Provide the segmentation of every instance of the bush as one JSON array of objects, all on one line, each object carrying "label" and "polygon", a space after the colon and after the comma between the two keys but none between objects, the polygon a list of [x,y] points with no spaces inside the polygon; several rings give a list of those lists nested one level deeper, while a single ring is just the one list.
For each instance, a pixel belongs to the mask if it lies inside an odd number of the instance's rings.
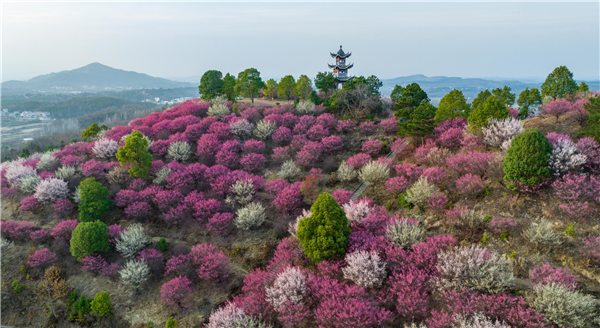
[{"label": "bush", "polygon": [[243,155],[240,161],[240,163],[244,169],[245,170],[251,172],[258,171],[262,168],[264,168],[266,161],[265,157],[261,154],[251,153],[249,154]]},{"label": "bush", "polygon": [[554,229],[552,223],[543,219],[537,223],[532,223],[529,228],[524,231],[523,236],[532,243],[541,246],[558,246],[563,243],[561,233],[560,233]]},{"label": "bush", "polygon": [[4,175],[10,184],[15,187],[19,186],[21,181],[24,177],[37,175],[37,171],[33,168],[28,166],[24,166],[17,163],[18,164],[13,164],[8,167],[5,172]]},{"label": "bush", "polygon": [[[35,212],[42,208],[43,204],[38,201],[35,197],[34,195],[33,195],[25,197],[21,202],[21,206],[20,204],[19,210],[23,212]],[[3,188],[2,192],[6,198],[6,194]]]},{"label": "bush", "polygon": [[56,177],[63,180],[68,181],[76,174],[76,170],[75,167],[71,166],[60,166],[62,167],[58,168],[55,174]]},{"label": "bush", "polygon": [[[177,321],[172,318],[174,317],[169,317],[167,320],[166,325],[165,323],[165,328],[176,328],[178,327],[178,323]],[[147,327],[150,328],[152,327]]]},{"label": "bush", "polygon": [[432,194],[439,192],[439,188],[433,184],[429,183],[427,177],[421,176],[406,193],[405,200],[406,202],[411,203],[417,206],[422,210],[424,209],[427,204],[427,201]]},{"label": "bush", "polygon": [[152,156],[147,151],[149,144],[146,138],[142,134],[142,133],[136,130],[131,133],[125,140],[125,146],[119,148],[116,156],[119,161],[121,166],[130,166],[129,172],[131,177],[147,179],[149,176],[148,172],[151,167],[152,161]]},{"label": "bush", "polygon": [[112,315],[112,307],[109,296],[109,293],[101,291],[97,293],[92,301],[91,300],[90,306],[91,312],[100,317],[103,317],[108,315]]},{"label": "bush", "polygon": [[489,166],[491,159],[495,157],[493,153],[485,153],[474,151],[469,151],[465,153],[459,153],[451,157],[447,158],[446,162],[449,168],[455,171],[460,175],[464,175],[468,173],[480,176],[484,175]]},{"label": "bush", "polygon": [[179,276],[170,280],[162,285],[161,290],[161,295],[160,297],[161,301],[172,307],[176,309],[181,309],[184,305],[186,300],[192,292],[192,283],[187,277],[183,276]]},{"label": "bush", "polygon": [[43,180],[37,184],[34,195],[36,199],[43,203],[48,203],[53,202],[59,199],[67,198],[69,192],[68,188],[68,184],[63,180],[51,177],[47,179]]},{"label": "bush", "polygon": [[336,152],[342,149],[344,145],[342,139],[338,136],[333,135],[331,136],[325,137],[321,139],[321,142],[323,146],[325,152]]},{"label": "bush", "polygon": [[386,264],[380,259],[379,255],[375,252],[355,251],[357,252],[350,253],[345,256],[345,260],[348,265],[342,269],[345,279],[349,279],[358,285],[367,288],[376,288],[380,286],[386,275],[386,269],[385,271]]},{"label": "bush", "polygon": [[97,182],[95,178],[91,177],[86,179],[80,183],[79,188],[80,193],[79,214],[79,218],[80,222],[89,222],[105,218],[113,204],[111,200],[107,199],[109,195],[109,190],[105,187],[103,187],[101,183]]},{"label": "bush", "polygon": [[143,284],[149,279],[150,275],[150,269],[148,264],[143,259],[139,260],[131,259],[125,265],[119,272],[122,282],[127,285],[131,285],[137,288]]},{"label": "bush", "polygon": [[369,202],[365,200],[361,200],[359,201],[351,201],[348,203],[342,205],[345,214],[348,221],[349,225],[353,226],[353,225],[362,223],[363,219],[374,209]]},{"label": "bush", "polygon": [[67,241],[71,239],[72,233],[78,225],[78,221],[76,220],[67,220],[57,223],[56,226],[52,229],[51,233],[51,235],[54,239],[61,240],[67,240]]},{"label": "bush", "polygon": [[556,118],[556,122],[558,122],[559,116],[570,111],[573,109],[573,104],[567,100],[561,99],[563,100],[554,100],[548,103],[541,106],[540,112],[546,115],[554,115]]},{"label": "bush", "polygon": [[28,237],[31,232],[31,230],[35,228],[34,224],[28,221],[23,221],[17,222],[8,220],[10,221],[0,221],[1,232],[3,237],[7,237],[11,239],[18,240],[24,239]]},{"label": "bush", "polygon": [[535,188],[543,184],[550,176],[551,171],[548,167],[548,161],[552,152],[552,147],[545,136],[538,129],[530,129],[514,137],[509,148],[503,165],[503,169],[505,174],[505,180],[509,188],[514,190],[519,189],[524,190],[524,188]]},{"label": "bush", "polygon": [[296,304],[301,304],[307,291],[307,286],[306,282],[308,277],[299,267],[289,267],[278,274],[271,287],[266,287],[266,297],[268,302],[276,309],[278,309],[283,306],[288,302]]},{"label": "bush", "polygon": [[578,140],[576,146],[579,153],[585,155],[587,158],[586,168],[592,172],[596,173],[600,173],[600,144],[594,139],[589,137],[585,137]]},{"label": "bush", "polygon": [[374,139],[372,140],[368,140],[364,142],[361,149],[363,153],[369,154],[370,156],[374,156],[378,154],[381,150],[383,145],[381,141],[378,139]]},{"label": "bush", "polygon": [[504,150],[508,149],[513,138],[524,131],[523,122],[517,119],[511,117],[503,120],[491,118],[489,119],[488,126],[483,128],[482,130],[484,137],[484,141],[488,144],[494,147],[500,148]]},{"label": "bush", "polygon": [[515,287],[515,280],[512,268],[509,261],[503,258],[498,257],[488,250],[477,245],[469,247],[456,248],[443,252],[438,255],[438,259],[437,268],[442,278],[438,282],[441,287],[446,288],[460,288],[464,286],[468,288],[490,294],[498,293]]},{"label": "bush", "polygon": [[192,150],[190,145],[186,142],[174,142],[169,145],[169,147],[167,152],[167,156],[174,161],[181,162],[186,162],[192,154]]},{"label": "bush", "polygon": [[301,170],[296,163],[292,160],[288,160],[282,164],[279,174],[280,177],[289,181],[293,180],[301,171]]},{"label": "bush", "polygon": [[35,267],[40,266],[45,267],[49,265],[56,260],[56,254],[52,252],[47,248],[46,248],[39,250],[35,251],[32,255],[29,256],[29,259],[27,263],[30,267]]},{"label": "bush", "polygon": [[261,120],[257,123],[256,127],[253,132],[254,136],[261,140],[265,140],[275,132],[277,128],[277,125],[273,122]]},{"label": "bush", "polygon": [[236,217],[234,221],[235,226],[240,229],[248,230],[253,227],[262,225],[262,224],[266,218],[265,208],[260,203],[251,203],[246,206],[236,211]]},{"label": "bush", "polygon": [[82,265],[82,270],[85,271],[91,272],[96,274],[100,274],[110,276],[116,274],[118,268],[118,264],[108,264],[105,259],[99,255],[95,256],[91,255],[90,256],[86,256],[81,259],[80,262]]},{"label": "bush", "polygon": [[34,166],[40,171],[48,171],[52,170],[57,162],[56,159],[53,154],[47,153],[46,153],[41,156],[39,162]]},{"label": "bush", "polygon": [[35,192],[37,186],[40,182],[41,180],[39,176],[37,175],[33,175],[31,176],[27,176],[22,178],[20,182],[19,188],[23,193],[27,194],[31,194]]},{"label": "bush", "polygon": [[256,320],[250,315],[246,314],[244,310],[233,303],[228,303],[227,305],[214,311],[210,314],[209,321],[206,327],[209,328],[238,327],[261,328],[267,328],[268,326]]},{"label": "bush", "polygon": [[346,165],[351,167],[355,169],[358,169],[369,162],[372,159],[370,155],[361,153],[359,153],[348,158],[347,162],[346,160]]},{"label": "bush", "polygon": [[130,226],[124,231],[120,234],[116,241],[116,250],[120,252],[125,258],[129,258],[133,257],[147,245],[150,241],[146,234],[142,225],[138,223],[135,223]]},{"label": "bush", "polygon": [[561,139],[553,144],[553,149],[550,157],[548,161],[549,168],[550,168],[555,176],[560,176],[572,170],[578,169],[587,162],[587,156],[580,154],[575,145],[570,139]]},{"label": "bush", "polygon": [[192,247],[191,251],[188,256],[193,266],[196,267],[196,273],[199,279],[219,282],[225,280],[229,275],[229,258],[219,249],[213,245],[204,243],[202,244],[198,244]]},{"label": "bush", "polygon": [[80,222],[73,231],[71,240],[70,241],[70,248],[71,254],[79,260],[84,257],[92,254],[96,252],[105,252],[109,250],[110,246],[108,235],[109,231],[106,225],[100,221],[93,222]]},{"label": "bush", "polygon": [[415,244],[425,239],[425,229],[418,221],[412,218],[395,218],[386,228],[386,237],[394,244],[400,247],[407,248],[411,248]]},{"label": "bush", "polygon": [[478,176],[468,173],[456,180],[456,186],[459,193],[466,196],[473,197],[478,194],[483,190],[485,186],[485,182]]},{"label": "bush", "polygon": [[576,291],[572,291],[559,284],[551,283],[552,284],[539,285],[534,288],[535,297],[533,301],[530,305],[537,311],[543,314],[545,319],[554,324],[564,327],[585,327],[592,323],[599,322],[600,315],[597,312],[594,298]]},{"label": "bush", "polygon": [[302,204],[302,200],[303,200],[300,189],[301,187],[301,182],[296,182],[285,188],[278,194],[276,196],[272,204],[279,210],[285,212],[291,212],[299,208]]},{"label": "bush", "polygon": [[338,204],[342,205],[350,201],[354,192],[346,190],[340,189],[338,189],[331,194],[338,203]]},{"label": "bush", "polygon": [[228,107],[221,103],[213,103],[209,108],[206,114],[212,117],[221,117],[227,115],[231,113],[230,109]]},{"label": "bush", "polygon": [[34,231],[30,233],[29,237],[33,240],[37,242],[41,242],[47,239],[50,235],[51,234],[47,231],[49,230],[41,229],[40,230]]},{"label": "bush", "polygon": [[336,173],[336,178],[345,183],[347,183],[355,179],[358,175],[357,171],[351,166],[346,164],[346,161],[342,161]]},{"label": "bush", "polygon": [[312,167],[319,159],[323,151],[323,145],[318,142],[311,141],[306,143],[296,155],[296,162],[300,165],[307,167]]},{"label": "bush", "polygon": [[240,139],[249,138],[252,134],[253,128],[254,130],[254,125],[247,120],[242,118],[242,119],[237,120],[234,122],[229,124],[230,128],[230,132]]},{"label": "bush", "polygon": [[365,165],[361,168],[358,174],[359,180],[369,185],[383,184],[389,177],[389,169],[387,164],[371,161]]},{"label": "bush", "polygon": [[95,156],[104,159],[109,159],[115,156],[118,150],[118,142],[114,140],[107,138],[103,138],[103,139],[96,141],[92,150]]},{"label": "bush", "polygon": [[315,262],[330,258],[337,254],[344,254],[348,241],[348,237],[351,231],[348,225],[348,221],[343,210],[333,197],[326,193],[322,193],[311,207],[312,216],[302,219],[299,223],[297,234],[305,254]]},{"label": "bush", "polygon": [[534,286],[539,285],[544,285],[554,283],[561,285],[570,290],[574,290],[578,288],[577,280],[579,276],[573,275],[568,274],[568,269],[559,267],[555,269],[548,263],[546,262],[541,265],[535,266],[530,272],[529,276],[534,284]]}]

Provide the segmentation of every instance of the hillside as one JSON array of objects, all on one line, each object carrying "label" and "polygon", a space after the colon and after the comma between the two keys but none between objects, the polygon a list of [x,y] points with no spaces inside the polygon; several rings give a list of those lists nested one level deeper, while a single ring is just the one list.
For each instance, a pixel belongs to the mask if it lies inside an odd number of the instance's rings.
[{"label": "hillside", "polygon": [[35,77],[27,81],[9,81],[2,83],[2,89],[3,93],[14,94],[36,92],[59,93],[90,92],[112,91],[147,88],[176,88],[193,86],[193,83],[178,82],[156,77],[153,77],[146,74],[117,69],[98,63],[93,63],[83,67]]},{"label": "hillside", "polygon": [[373,120],[352,119],[323,106],[285,104],[275,108],[263,103],[191,100],[87,137],[89,142],[73,142],[52,153],[36,153],[1,165],[2,209],[2,324],[19,327],[163,327],[173,319],[180,327],[425,328],[483,327],[508,328],[600,328],[600,145],[596,139],[582,135],[585,130],[576,119],[582,108],[590,109],[588,124],[599,124],[600,104],[597,91],[574,95],[572,101],[555,100],[542,109],[565,109],[556,115],[540,115],[521,120],[504,106],[499,112],[508,116],[479,130],[468,128],[464,116],[424,127],[426,134],[398,135],[412,124],[427,124],[424,120],[402,123],[389,111],[373,111]]}]

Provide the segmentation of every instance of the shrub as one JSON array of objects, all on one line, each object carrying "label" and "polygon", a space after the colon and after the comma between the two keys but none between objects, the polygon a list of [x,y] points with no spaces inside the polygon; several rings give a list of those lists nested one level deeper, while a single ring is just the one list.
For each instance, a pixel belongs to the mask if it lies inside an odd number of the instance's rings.
[{"label": "shrub", "polygon": [[311,207],[311,216],[300,221],[297,234],[305,254],[315,262],[330,258],[337,254],[344,254],[348,241],[348,237],[351,231],[348,225],[348,221],[343,210],[333,197],[326,193],[322,193]]},{"label": "shrub", "polygon": [[369,185],[382,184],[389,178],[389,169],[387,164],[371,161],[365,165],[361,168],[358,174],[359,180]]},{"label": "shrub", "polygon": [[230,191],[231,195],[227,197],[226,202],[233,204],[245,205],[251,201],[255,192],[255,188],[251,180],[239,180],[231,186]]},{"label": "shrub", "polygon": [[222,103],[212,103],[210,107],[208,108],[207,115],[218,118],[227,115],[231,113],[230,109]]},{"label": "shrub", "polygon": [[73,231],[71,240],[70,241],[70,248],[71,254],[79,260],[84,257],[92,254],[96,252],[105,252],[109,250],[110,246],[108,235],[109,230],[105,224],[99,221],[93,222],[80,222]]},{"label": "shrub", "polygon": [[285,146],[287,147],[277,147],[273,149],[273,154],[271,155],[271,159],[275,162],[280,163],[290,158],[289,151],[290,146]]},{"label": "shrub", "polygon": [[127,167],[115,166],[117,167],[112,167],[107,175],[107,178],[110,183],[116,185],[121,184],[127,182],[130,178]]},{"label": "shrub", "polygon": [[254,125],[247,120],[242,118],[242,119],[237,120],[234,122],[229,124],[230,128],[230,132],[240,139],[249,138],[252,134],[253,128],[254,130]]},{"label": "shrub", "polygon": [[315,109],[315,104],[310,101],[301,100],[296,106],[296,110],[301,114],[312,114],[314,109]]},{"label": "shrub", "polygon": [[125,265],[119,272],[121,280],[124,284],[133,286],[137,288],[143,284],[149,279],[150,275],[150,269],[148,265],[144,259],[140,260],[130,259]]},{"label": "shrub", "polygon": [[587,160],[586,156],[579,153],[574,143],[568,139],[561,139],[553,144],[553,150],[547,164],[555,176],[559,176],[580,167],[585,164]]},{"label": "shrub", "polygon": [[358,175],[357,171],[353,168],[355,167],[346,164],[346,161],[342,161],[336,173],[336,178],[345,183],[349,182],[355,179]]},{"label": "shrub", "polygon": [[352,226],[353,225],[362,223],[363,219],[373,210],[372,204],[365,200],[361,200],[359,201],[351,201],[348,203],[342,205],[344,212],[349,224]]},{"label": "shrub", "polygon": [[321,142],[323,146],[325,152],[336,152],[342,149],[344,144],[343,143],[341,137],[332,135],[332,136],[325,137],[321,139]]},{"label": "shrub", "polygon": [[6,240],[7,239],[1,238],[0,239],[0,251],[4,254],[6,254],[7,251],[14,247],[14,242]]},{"label": "shrub", "polygon": [[116,243],[116,250],[120,252],[125,258],[129,258],[133,257],[139,253],[150,241],[146,234],[142,225],[138,223],[135,223],[130,226],[118,236]]},{"label": "shrub", "polygon": [[240,161],[240,163],[246,171],[253,172],[253,171],[257,171],[264,167],[266,162],[264,155],[260,154],[251,153],[249,154],[243,155]]},{"label": "shrub", "polygon": [[368,140],[364,142],[361,149],[363,153],[369,154],[370,156],[374,156],[378,154],[381,150],[383,145],[381,141],[378,139],[374,139],[372,140]]},{"label": "shrub", "polygon": [[508,149],[513,138],[524,131],[523,122],[517,119],[511,117],[503,120],[491,118],[488,123],[488,126],[483,128],[482,130],[484,137],[484,141],[488,144],[494,147],[500,148],[504,150]]},{"label": "shrub", "polygon": [[208,219],[207,230],[220,235],[224,235],[225,231],[229,225],[233,222],[234,216],[232,213],[217,213]]},{"label": "shrub", "polygon": [[257,123],[256,127],[253,132],[254,136],[261,140],[265,140],[275,132],[277,128],[277,125],[273,122],[261,120]]},{"label": "shrub", "polygon": [[95,256],[91,255],[90,256],[86,256],[81,259],[80,262],[82,265],[82,270],[90,272],[97,274],[107,275],[108,276],[116,274],[118,268],[118,264],[113,264],[109,265],[104,258],[99,255]]},{"label": "shrub", "polygon": [[503,322],[496,320],[495,322],[487,317],[480,313],[475,313],[469,317],[463,314],[456,314],[452,317],[453,321],[452,328],[469,328],[473,327],[482,328],[484,327],[489,328],[510,328],[511,326],[507,325]]},{"label": "shrub", "polygon": [[167,156],[174,161],[180,162],[184,162],[188,160],[192,153],[191,146],[186,142],[173,142],[168,146]]},{"label": "shrub", "polygon": [[291,160],[288,160],[282,164],[279,174],[280,177],[289,181],[293,180],[301,171],[301,169],[297,166],[295,162]]},{"label": "shrub", "polygon": [[284,126],[280,126],[274,133],[272,137],[273,141],[279,144],[288,144],[292,139],[292,131],[288,128]]},{"label": "shrub", "polygon": [[540,112],[546,115],[552,115],[556,116],[556,122],[561,115],[570,111],[573,109],[573,104],[567,100],[561,99],[563,100],[554,100],[548,103],[541,106]]},{"label": "shrub", "polygon": [[359,124],[359,129],[363,134],[368,135],[374,134],[378,126],[372,121],[366,121]]},{"label": "shrub", "polygon": [[306,133],[308,140],[314,141],[318,141],[330,135],[329,129],[326,128],[319,124],[315,124],[311,127],[310,127]]},{"label": "shrub", "polygon": [[[43,204],[38,201],[34,195],[33,195],[25,197],[21,202],[21,206],[20,204],[19,210],[23,212],[35,212],[42,208]],[[4,197],[6,197],[6,193],[4,189],[2,189],[2,193]]]},{"label": "shrub", "polygon": [[289,267],[278,274],[271,287],[266,287],[266,296],[267,300],[275,309],[279,309],[288,302],[296,304],[301,304],[307,291],[307,286],[306,282],[308,277],[299,267]]},{"label": "shrub", "polygon": [[95,156],[100,158],[107,159],[111,158],[115,156],[118,150],[118,142],[112,139],[107,138],[103,138],[103,139],[96,141],[92,150]]},{"label": "shrub", "polygon": [[424,227],[420,225],[418,221],[412,218],[400,218],[396,217],[386,228],[386,237],[395,245],[405,248],[409,248],[413,245],[425,239],[425,231]]},{"label": "shrub", "polygon": [[227,305],[212,312],[209,318],[209,322],[206,327],[209,328],[236,327],[263,328],[267,328],[268,326],[263,324],[252,317],[246,314],[244,310],[233,303],[228,303]]},{"label": "shrub", "polygon": [[108,315],[112,315],[112,307],[109,296],[109,293],[101,291],[97,293],[93,299],[90,304],[92,313],[98,316],[103,317]]},{"label": "shrub", "polygon": [[385,119],[380,122],[380,126],[382,127],[385,133],[390,134],[396,134],[398,130],[398,121],[396,117],[392,116],[391,118]]},{"label": "shrub", "polygon": [[463,286],[475,290],[491,294],[501,292],[514,287],[515,281],[511,265],[509,261],[503,258],[498,257],[488,250],[477,245],[469,247],[455,248],[451,250],[443,252],[438,255],[438,259],[437,268],[442,278],[437,282],[444,288],[459,288]]},{"label": "shrub", "polygon": [[460,175],[464,175],[468,173],[475,175],[482,176],[486,171],[488,169],[490,160],[494,157],[494,153],[485,153],[474,151],[469,151],[465,153],[460,153],[448,158],[447,158],[446,162],[449,168],[455,171]]},{"label": "shrub", "polygon": [[299,208],[302,204],[302,200],[303,200],[300,189],[301,185],[301,182],[296,182],[285,188],[274,198],[273,205],[279,210],[285,212],[291,212]]},{"label": "shrub", "polygon": [[106,217],[106,215],[112,206],[112,201],[106,198],[109,196],[109,192],[107,188],[103,187],[101,183],[97,182],[95,178],[91,177],[81,182],[78,188],[80,192],[79,215],[80,222],[89,222],[101,219]]},{"label": "shrub", "polygon": [[514,190],[520,188],[520,186],[534,188],[542,183],[550,177],[550,170],[548,169],[549,159],[552,152],[552,147],[545,136],[538,129],[530,129],[514,137],[508,150],[503,166],[505,177],[508,187]]},{"label": "shrub", "polygon": [[52,170],[56,163],[57,163],[56,159],[54,155],[49,153],[45,153],[40,157],[39,162],[36,163],[35,168],[40,171],[47,171]]},{"label": "shrub", "polygon": [[529,276],[534,284],[534,288],[537,285],[544,285],[554,283],[561,285],[570,290],[574,290],[578,288],[577,280],[579,276],[575,275],[570,275],[567,268],[554,268],[548,263],[546,262],[541,265],[537,265],[530,271]]},{"label": "shrub", "polygon": [[229,263],[229,259],[223,252],[213,245],[204,243],[205,244],[198,244],[192,247],[191,251],[188,255],[192,264],[196,267],[196,273],[200,279],[212,281],[222,281],[228,277]]},{"label": "shrub", "polygon": [[48,203],[53,202],[59,199],[66,198],[69,192],[67,183],[63,180],[55,178],[50,178],[43,180],[36,186],[34,195],[36,199],[43,203]]},{"label": "shrub", "polygon": [[23,221],[17,222],[8,220],[10,221],[1,221],[0,226],[2,235],[3,235],[11,239],[19,240],[27,238],[31,232],[31,231],[35,226],[34,224],[28,221]]},{"label": "shrub", "polygon": [[309,203],[314,203],[318,196],[321,189],[319,186],[320,180],[319,176],[313,173],[306,177],[306,178],[302,183],[300,189],[301,193],[305,200]]},{"label": "shrub", "polygon": [[413,204],[419,207],[421,210],[424,209],[428,199],[430,198],[432,194],[439,192],[439,188],[433,184],[429,183],[427,177],[421,176],[418,181],[414,183],[410,189],[406,192],[405,201]]},{"label": "shrub", "polygon": [[395,177],[388,179],[385,183],[386,191],[391,194],[396,195],[402,192],[406,191],[407,187],[410,185],[410,181],[409,181],[403,176],[398,176],[400,177]]},{"label": "shrub", "polygon": [[287,181],[282,179],[281,179],[276,180],[267,182],[265,186],[265,190],[271,195],[275,195],[279,194],[282,190],[288,186],[288,182]]},{"label": "shrub", "polygon": [[30,175],[32,176],[28,176],[21,178],[19,188],[23,193],[27,194],[31,194],[35,192],[36,190],[37,185],[39,184],[41,180],[39,176],[37,175]]},{"label": "shrub", "polygon": [[37,171],[35,169],[28,166],[24,166],[19,164],[13,164],[7,168],[4,174],[9,183],[13,186],[18,187],[21,181],[24,177],[37,175]]},{"label": "shrub", "polygon": [[44,248],[40,250],[36,250],[33,254],[29,256],[29,259],[27,263],[30,267],[35,267],[40,266],[44,267],[48,265],[56,260],[56,254],[52,252],[47,248]]},{"label": "shrub", "polygon": [[552,284],[539,285],[534,288],[535,298],[530,304],[537,311],[543,314],[545,319],[559,326],[574,327],[586,327],[589,323],[598,322],[599,315],[596,309],[595,301],[593,297],[576,291],[572,291],[559,284],[551,283]]},{"label": "shrub", "polygon": [[563,242],[561,236],[561,234],[552,227],[552,223],[543,219],[541,221],[536,223],[532,223],[529,228],[524,231],[523,236],[532,243],[541,246],[560,246]]},{"label": "shrub", "polygon": [[29,237],[33,240],[37,241],[38,242],[44,241],[46,239],[50,236],[50,234],[47,230],[43,229],[39,229],[41,230],[34,231],[29,234]]},{"label": "shrub", "polygon": [[311,141],[306,143],[296,155],[296,160],[298,164],[306,167],[310,167],[314,165],[319,159],[323,151],[323,147],[321,143]]},{"label": "shrub", "polygon": [[166,303],[170,306],[177,309],[182,308],[185,303],[185,301],[192,291],[193,284],[188,278],[183,276],[178,277],[174,278],[162,285],[161,290],[161,294],[160,298],[162,302]]},{"label": "shrub", "polygon": [[357,252],[349,253],[345,256],[345,261],[347,262],[347,266],[341,269],[345,279],[349,279],[358,285],[367,288],[376,288],[380,286],[386,274],[385,268],[386,264],[380,259],[379,255],[375,252],[355,251]]},{"label": "shrub", "polygon": [[446,169],[443,167],[429,167],[424,170],[422,174],[423,176],[427,177],[429,182],[435,184],[439,186],[441,186],[446,179],[447,175]]},{"label": "shrub", "polygon": [[476,195],[482,191],[485,186],[485,182],[478,176],[468,173],[456,180],[456,186],[459,193],[466,196],[472,197]]},{"label": "shrub", "polygon": [[240,229],[248,230],[253,227],[262,225],[262,224],[266,218],[265,208],[259,203],[251,203],[246,206],[237,210],[236,215],[234,222],[235,226]]},{"label": "shrub", "polygon": [[353,192],[351,191],[340,189],[335,190],[331,195],[338,203],[338,204],[342,205],[350,201],[353,194]]},{"label": "shrub", "polygon": [[76,174],[76,170],[75,167],[71,166],[62,166],[56,170],[55,176],[60,179],[67,181],[71,179]]},{"label": "shrub", "polygon": [[338,121],[336,128],[337,131],[341,133],[347,132],[351,131],[349,130],[357,125],[356,124],[354,121],[350,120],[342,120]]},{"label": "shrub", "polygon": [[345,164],[355,169],[358,169],[369,162],[372,159],[370,155],[361,153],[349,157]]},{"label": "shrub", "polygon": [[71,239],[72,233],[78,225],[78,221],[76,220],[67,220],[57,223],[56,226],[52,229],[51,233],[51,235],[54,239],[61,240],[67,240],[67,241]]},{"label": "shrub", "polygon": [[600,145],[597,141],[590,137],[586,137],[578,140],[576,146],[579,153],[587,157],[586,168],[595,173],[600,173]]}]

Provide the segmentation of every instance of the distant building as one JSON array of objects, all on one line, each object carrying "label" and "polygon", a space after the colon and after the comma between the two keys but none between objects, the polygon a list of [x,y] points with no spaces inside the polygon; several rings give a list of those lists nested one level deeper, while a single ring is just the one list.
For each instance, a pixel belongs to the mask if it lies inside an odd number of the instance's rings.
[{"label": "distant building", "polygon": [[333,74],[335,79],[339,85],[344,83],[353,78],[355,76],[348,76],[348,69],[352,68],[354,64],[346,64],[346,58],[351,57],[351,52],[346,53],[342,50],[342,46],[340,44],[340,50],[336,53],[330,53],[331,57],[336,59],[336,64],[328,64],[329,68],[333,70]]}]

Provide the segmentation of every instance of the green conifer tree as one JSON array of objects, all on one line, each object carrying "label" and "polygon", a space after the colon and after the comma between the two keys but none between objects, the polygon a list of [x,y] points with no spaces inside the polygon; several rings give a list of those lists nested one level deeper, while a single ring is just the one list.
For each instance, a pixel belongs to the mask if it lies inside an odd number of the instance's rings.
[{"label": "green conifer tree", "polygon": [[150,177],[148,172],[151,167],[152,157],[148,152],[148,142],[140,131],[135,130],[125,140],[125,146],[119,148],[116,156],[119,161],[121,166],[125,166],[130,165],[129,173],[131,177],[144,179]]},{"label": "green conifer tree", "polygon": [[544,182],[544,180],[550,178],[551,173],[548,167],[548,161],[552,151],[552,147],[547,138],[537,128],[526,130],[526,131],[514,137],[508,150],[503,164],[503,168],[505,175],[504,180],[509,188],[515,190],[531,187],[535,188]]},{"label": "green conifer tree", "polygon": [[109,193],[108,189],[105,187],[93,177],[90,177],[81,182],[79,186],[80,195],[79,214],[79,222],[90,222],[103,219],[111,208],[114,203],[108,199]]},{"label": "green conifer tree", "polygon": [[510,114],[510,112],[504,104],[495,96],[490,96],[480,105],[474,108],[471,112],[468,118],[468,122],[472,130],[479,129],[488,126],[488,119],[491,118],[502,119],[507,118]]},{"label": "green conifer tree", "polygon": [[96,252],[107,252],[110,248],[110,244],[108,235],[109,230],[106,224],[98,220],[94,222],[80,222],[73,231],[71,240],[70,241],[70,253],[79,260],[84,257],[92,254]]}]

